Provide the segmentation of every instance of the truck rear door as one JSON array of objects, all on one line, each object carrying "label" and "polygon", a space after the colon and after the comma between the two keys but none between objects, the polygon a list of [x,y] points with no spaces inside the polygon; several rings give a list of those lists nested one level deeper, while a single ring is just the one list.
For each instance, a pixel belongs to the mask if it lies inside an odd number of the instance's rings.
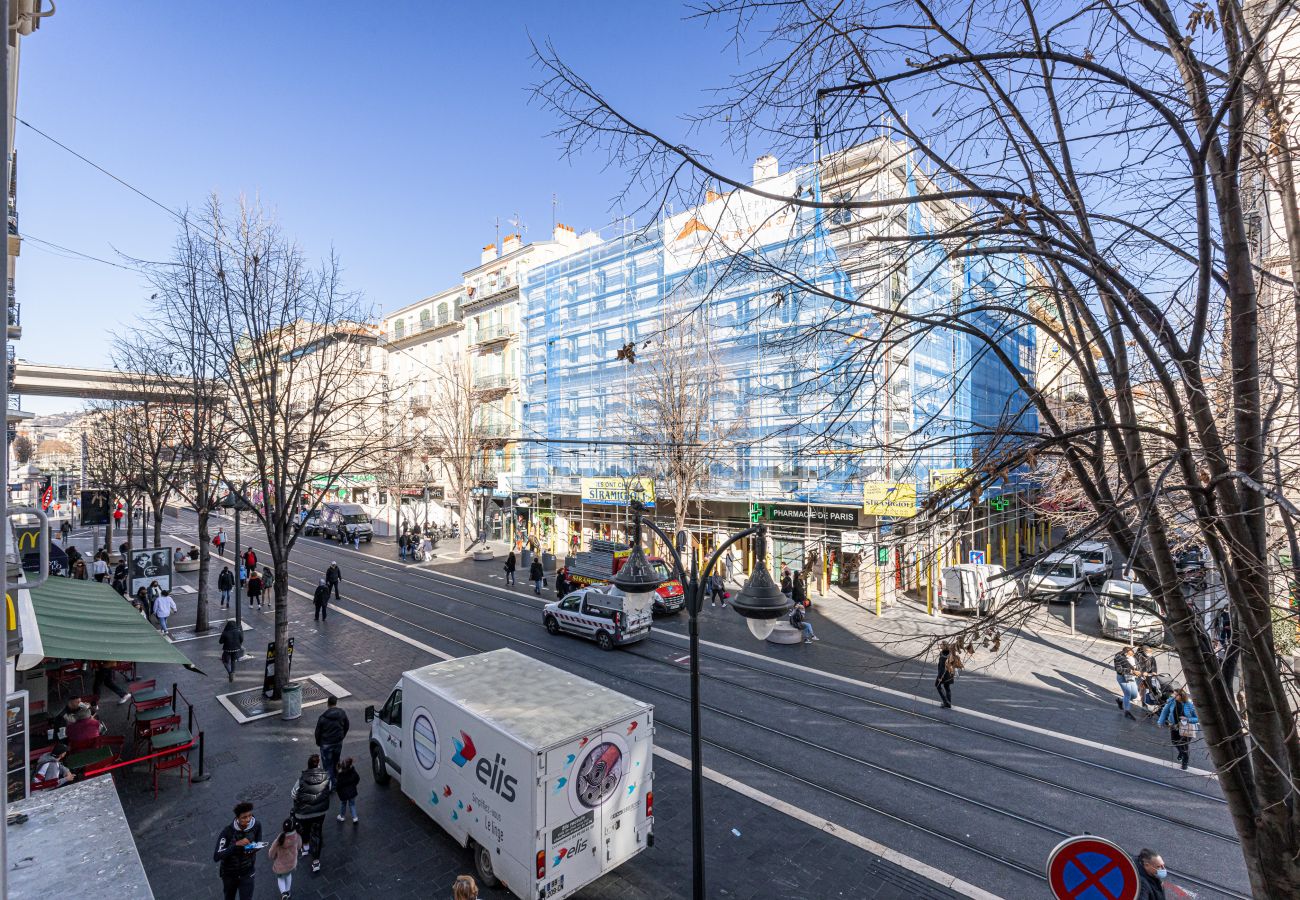
[{"label": "truck rear door", "polygon": [[541,847],[545,852],[545,870],[538,882],[536,896],[543,898],[563,898],[599,877],[602,871],[601,836],[604,832],[600,789],[604,783],[604,774],[592,778],[604,753],[601,731],[595,731],[548,751],[546,755],[545,812]]},{"label": "truck rear door", "polygon": [[[605,757],[615,766],[617,782],[609,788],[602,802],[602,845],[601,860],[604,871],[609,871],[646,847],[652,824],[649,799],[653,788],[652,762],[653,732],[651,712],[647,711],[619,726],[618,730],[605,730],[601,736],[602,743],[617,750],[616,763],[612,752]],[[609,784],[611,775],[607,774],[605,783]]]}]

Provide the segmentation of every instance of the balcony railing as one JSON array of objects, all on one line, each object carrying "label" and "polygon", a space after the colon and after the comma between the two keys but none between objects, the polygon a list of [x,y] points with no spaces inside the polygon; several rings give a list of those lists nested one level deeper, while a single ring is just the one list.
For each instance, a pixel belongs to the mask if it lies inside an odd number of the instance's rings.
[{"label": "balcony railing", "polygon": [[494,373],[496,374],[480,375],[474,379],[474,389],[480,391],[486,391],[508,389],[513,386],[515,380],[514,376],[506,374]]},{"label": "balcony railing", "polygon": [[498,423],[494,422],[481,425],[478,430],[481,435],[486,438],[509,438],[513,433],[513,429],[511,425],[507,423]]},{"label": "balcony railing", "polygon": [[474,344],[480,345],[509,339],[516,334],[516,326],[506,323],[499,323],[493,325],[483,326],[477,329]]},{"label": "balcony railing", "polygon": [[8,326],[21,326],[21,305],[11,301],[8,307]]},{"label": "balcony railing", "polygon": [[427,395],[416,394],[408,399],[408,407],[412,410],[428,410],[431,405],[431,398]]}]

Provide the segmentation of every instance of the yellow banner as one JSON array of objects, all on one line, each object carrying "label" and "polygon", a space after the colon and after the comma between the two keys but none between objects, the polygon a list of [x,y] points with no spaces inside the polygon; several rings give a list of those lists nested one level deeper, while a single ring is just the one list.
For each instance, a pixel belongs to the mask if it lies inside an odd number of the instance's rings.
[{"label": "yellow banner", "polygon": [[613,505],[624,506],[629,504],[630,499],[636,499],[648,508],[655,506],[655,491],[653,479],[642,476],[609,476],[607,477],[585,477],[581,478],[582,503],[590,505]]},{"label": "yellow banner", "polygon": [[930,491],[959,490],[967,486],[971,476],[969,470],[962,468],[952,468],[948,469],[930,469]]},{"label": "yellow banner", "polygon": [[864,512],[872,515],[894,517],[909,517],[917,514],[915,484],[910,482],[869,482],[864,484]]}]

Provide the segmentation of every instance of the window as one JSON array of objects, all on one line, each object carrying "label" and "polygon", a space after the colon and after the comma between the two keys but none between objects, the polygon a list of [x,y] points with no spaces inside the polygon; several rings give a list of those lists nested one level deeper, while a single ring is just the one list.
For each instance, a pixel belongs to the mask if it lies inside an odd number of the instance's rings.
[{"label": "window", "polygon": [[419,322],[422,330],[428,328],[431,322],[431,314],[429,309],[422,309],[419,314]]},{"label": "window", "polygon": [[393,340],[399,340],[403,338],[405,334],[405,324],[403,319],[394,320],[393,327]]},{"label": "window", "polygon": [[567,597],[560,602],[559,608],[566,611],[576,611],[579,606],[579,597]]},{"label": "window", "polygon": [[439,325],[447,324],[449,320],[449,315],[448,306],[445,302],[439,304],[437,312],[437,321]]},{"label": "window", "polygon": [[380,720],[392,725],[397,726],[401,725],[402,692],[400,688],[393,691],[379,714]]},{"label": "window", "polygon": [[595,289],[597,293],[604,293],[607,288],[607,274],[602,270],[600,270],[595,273]]}]

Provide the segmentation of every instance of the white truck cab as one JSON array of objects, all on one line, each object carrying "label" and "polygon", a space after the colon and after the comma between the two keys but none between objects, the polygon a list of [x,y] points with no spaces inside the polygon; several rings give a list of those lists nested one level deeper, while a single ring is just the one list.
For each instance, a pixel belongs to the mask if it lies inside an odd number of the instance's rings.
[{"label": "white truck cab", "polygon": [[1101,541],[1082,541],[1069,548],[1069,552],[1081,558],[1084,575],[1091,584],[1099,584],[1112,577],[1114,570],[1114,559],[1110,545]]},{"label": "white truck cab", "polygon": [[373,774],[380,785],[398,777],[403,793],[461,845],[471,848],[480,883],[488,887],[501,883],[520,900],[563,900],[653,844],[653,706],[506,648],[438,663],[404,673],[382,706],[367,708]]},{"label": "white truck cab", "polygon": [[1049,601],[1076,601],[1087,585],[1083,559],[1076,554],[1067,552],[1050,553],[1037,563],[1026,579],[1025,592],[1027,596]]}]

